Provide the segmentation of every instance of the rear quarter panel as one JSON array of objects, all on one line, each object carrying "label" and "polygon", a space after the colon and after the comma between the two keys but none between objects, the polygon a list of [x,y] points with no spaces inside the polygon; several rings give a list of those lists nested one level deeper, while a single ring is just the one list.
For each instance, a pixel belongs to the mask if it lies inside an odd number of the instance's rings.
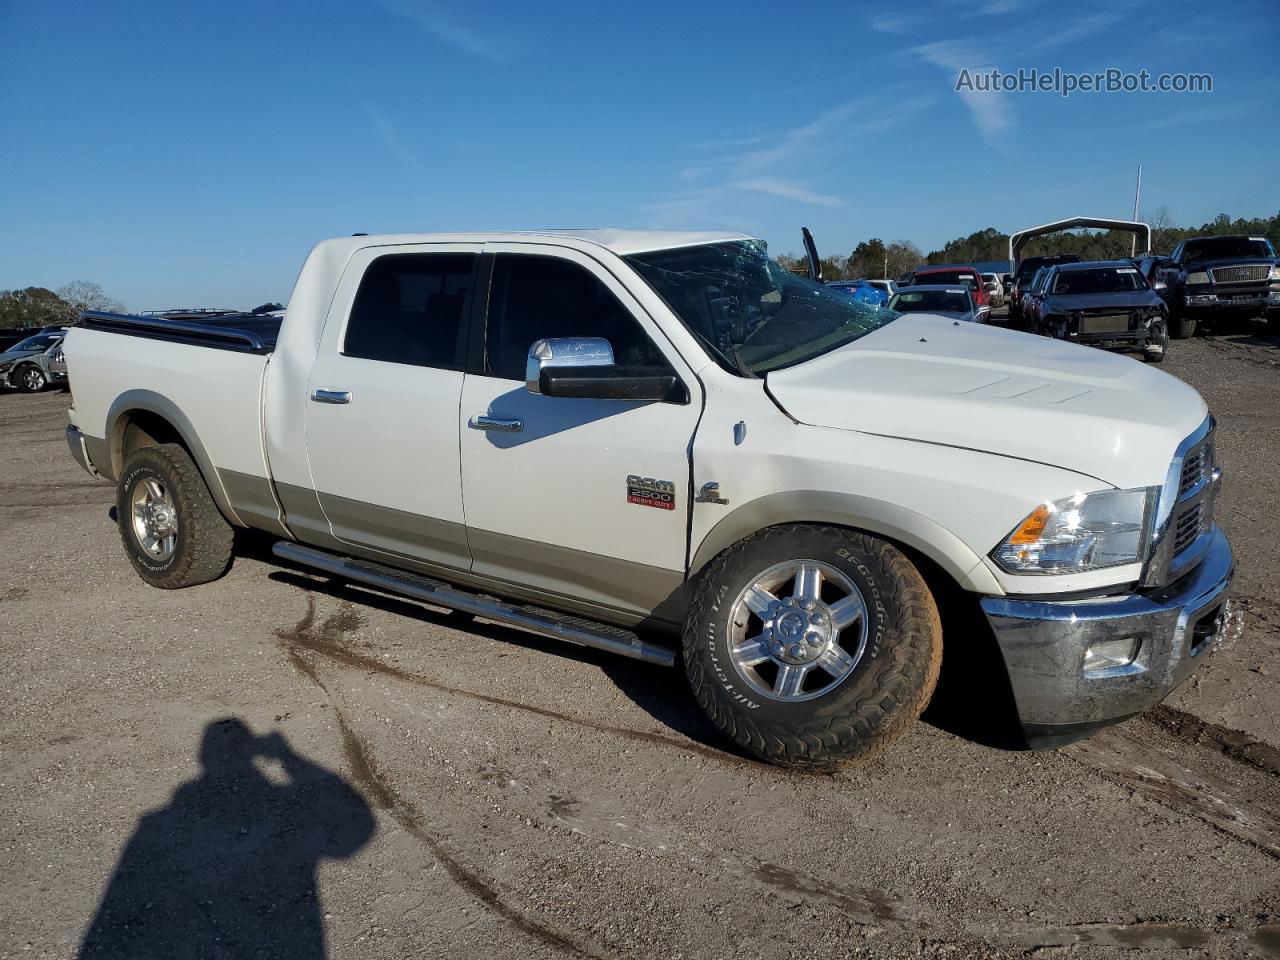
[{"label": "rear quarter panel", "polygon": [[170,407],[187,422],[173,424],[181,433],[194,432],[187,441],[199,444],[214,467],[268,480],[269,476],[262,434],[262,386],[268,357],[79,328],[71,330],[64,344],[73,402],[72,422],[87,436],[113,444],[113,457],[118,455],[116,435],[125,414],[134,409],[147,409],[165,415]]}]

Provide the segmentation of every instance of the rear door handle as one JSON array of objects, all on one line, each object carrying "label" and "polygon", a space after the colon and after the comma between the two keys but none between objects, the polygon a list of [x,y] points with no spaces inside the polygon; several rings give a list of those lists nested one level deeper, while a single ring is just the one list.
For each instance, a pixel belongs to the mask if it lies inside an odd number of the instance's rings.
[{"label": "rear door handle", "polygon": [[351,395],[350,391],[325,388],[316,388],[312,394],[311,399],[316,402],[332,404],[346,404],[351,402]]},{"label": "rear door handle", "polygon": [[519,432],[523,430],[523,423],[522,419],[496,417],[485,415],[475,415],[468,421],[468,426],[473,429],[506,432]]}]

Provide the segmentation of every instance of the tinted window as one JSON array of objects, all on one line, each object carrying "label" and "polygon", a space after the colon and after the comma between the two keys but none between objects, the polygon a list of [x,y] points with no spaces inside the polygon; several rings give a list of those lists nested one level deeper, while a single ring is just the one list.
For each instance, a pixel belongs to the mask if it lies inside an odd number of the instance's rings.
[{"label": "tinted window", "polygon": [[1121,292],[1130,292],[1147,289],[1147,285],[1136,267],[1120,267],[1100,269],[1064,271],[1058,273],[1053,289],[1054,294],[1091,294]]},{"label": "tinted window", "polygon": [[1183,254],[1186,260],[1191,261],[1221,258],[1270,258],[1276,256],[1268,239],[1257,237],[1217,237],[1185,241]]},{"label": "tinted window", "polygon": [[610,341],[618,367],[669,366],[630,312],[598,278],[579,265],[557,257],[500,253],[495,260],[490,292],[486,344],[486,367],[493,376],[524,381],[528,349],[538,339],[558,337],[602,337]]},{"label": "tinted window", "polygon": [[30,337],[8,348],[13,351],[22,351],[45,350],[61,340],[63,334],[44,334]]},{"label": "tinted window", "polygon": [[968,293],[962,290],[914,290],[908,289],[894,296],[890,303],[890,309],[900,312],[930,312],[935,311],[964,313],[972,310]]},{"label": "tinted window", "polygon": [[343,352],[346,356],[447,369],[462,369],[463,341],[477,255],[442,253],[438,254],[398,254],[379,257],[368,266],[357,292],[345,336]]},{"label": "tinted window", "polygon": [[976,285],[976,281],[973,273],[966,271],[943,271],[939,272],[931,272],[917,275],[916,282],[920,284],[933,284],[944,285],[962,283]]}]

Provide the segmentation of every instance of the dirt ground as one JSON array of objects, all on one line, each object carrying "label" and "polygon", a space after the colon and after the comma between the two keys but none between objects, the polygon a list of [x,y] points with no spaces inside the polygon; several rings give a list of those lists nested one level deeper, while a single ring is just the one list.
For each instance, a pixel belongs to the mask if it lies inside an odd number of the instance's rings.
[{"label": "dirt ground", "polygon": [[66,395],[0,395],[0,650],[5,662],[0,717],[0,957],[586,957],[595,958],[1163,956],[1280,957],[1280,541],[1280,339],[1241,333],[1175,343],[1165,369],[1202,390],[1219,421],[1219,458],[1227,473],[1218,513],[1238,552],[1239,633],[1167,705],[1057,753],[1013,749],[1008,712],[978,688],[957,690],[880,760],[830,776],[794,775],[735,755],[700,716],[679,675],[286,570],[256,547],[220,582],[174,593],[148,588],[131,572],[108,514],[114,493],[76,468],[62,441]]}]

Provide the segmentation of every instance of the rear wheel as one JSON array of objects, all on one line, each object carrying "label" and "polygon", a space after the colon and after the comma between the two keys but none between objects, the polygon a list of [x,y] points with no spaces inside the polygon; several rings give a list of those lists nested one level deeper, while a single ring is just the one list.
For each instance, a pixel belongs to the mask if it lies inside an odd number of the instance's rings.
[{"label": "rear wheel", "polygon": [[233,529],[219,512],[200,473],[186,450],[176,443],[142,447],[131,454],[124,467],[117,489],[117,515],[121,537],[128,557],[142,579],[154,586],[172,590],[218,579],[230,566],[233,544]]},{"label": "rear wheel", "polygon": [[43,391],[48,385],[48,379],[42,370],[34,364],[24,364],[16,369],[11,376],[12,381],[18,390],[25,393],[37,393]]},{"label": "rear wheel", "polygon": [[921,714],[935,687],[941,662],[941,627],[936,604],[922,577],[904,554],[883,540],[836,527],[798,525],[769,528],[726,550],[704,572],[692,604],[684,639],[685,668],[694,695],[713,723],[743,749],[764,760],[793,768],[829,770],[846,761],[870,757],[898,737]]}]

